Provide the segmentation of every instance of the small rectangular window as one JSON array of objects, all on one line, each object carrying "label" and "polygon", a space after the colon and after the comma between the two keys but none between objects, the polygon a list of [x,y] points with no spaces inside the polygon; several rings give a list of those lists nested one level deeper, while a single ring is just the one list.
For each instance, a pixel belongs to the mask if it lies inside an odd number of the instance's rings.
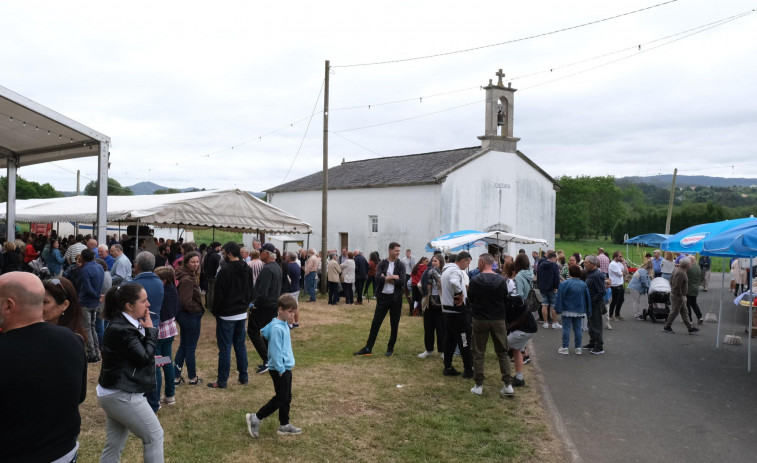
[{"label": "small rectangular window", "polygon": [[378,233],[378,216],[369,216],[370,220],[370,227],[371,233],[376,234]]}]

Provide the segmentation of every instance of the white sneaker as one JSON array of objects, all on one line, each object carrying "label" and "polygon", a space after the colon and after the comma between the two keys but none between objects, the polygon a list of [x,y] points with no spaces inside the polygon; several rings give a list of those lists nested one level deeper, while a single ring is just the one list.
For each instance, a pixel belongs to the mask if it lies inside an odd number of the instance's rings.
[{"label": "white sneaker", "polygon": [[558,353],[560,354],[567,355],[569,354],[569,348],[565,347],[562,347],[558,349]]},{"label": "white sneaker", "polygon": [[504,384],[506,385],[502,388],[501,393],[504,396],[511,396],[514,394],[514,390],[512,385],[510,385]]},{"label": "white sneaker", "polygon": [[259,438],[259,428],[261,420],[257,418],[256,414],[251,414],[247,413],[246,416],[246,422],[249,434],[254,438]]},{"label": "white sneaker", "polygon": [[576,355],[582,355],[582,348],[580,347],[577,348],[576,347],[574,351]]},{"label": "white sneaker", "polygon": [[482,395],[483,391],[483,386],[481,385],[474,385],[474,387],[472,387],[470,391],[474,394],[479,396]]},{"label": "white sneaker", "polygon": [[418,358],[425,358],[433,354],[433,351],[424,351],[423,353],[419,354],[418,353]]},{"label": "white sneaker", "polygon": [[562,325],[558,323],[554,322],[552,325],[552,328],[555,329],[562,329]]},{"label": "white sneaker", "polygon": [[544,324],[543,322],[543,328],[549,328],[549,323],[545,322]]},{"label": "white sneaker", "polygon": [[167,405],[173,405],[176,403],[175,396],[167,397],[169,396],[164,396],[160,399],[160,403]]}]

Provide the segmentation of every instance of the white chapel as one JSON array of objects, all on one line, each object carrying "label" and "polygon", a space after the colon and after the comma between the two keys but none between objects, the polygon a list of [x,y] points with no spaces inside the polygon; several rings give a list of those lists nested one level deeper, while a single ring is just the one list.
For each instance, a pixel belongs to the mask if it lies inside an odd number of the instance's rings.
[{"label": "white chapel", "polygon": [[[517,149],[518,138],[513,137],[514,94],[516,90],[502,81],[503,74],[500,69],[496,85],[490,80],[486,87],[485,129],[480,146],[347,162],[328,169],[328,232],[327,241],[329,249],[360,249],[366,255],[375,249],[384,258],[389,242],[399,242],[403,249],[412,249],[414,257],[431,254],[424,251],[427,242],[436,237],[459,230],[504,231],[545,240],[554,246],[556,193],[560,184],[525,155]],[[302,235],[293,238],[320,251],[322,175],[321,171],[271,188],[266,191],[271,204],[296,216],[309,223],[314,231],[310,236]],[[522,247],[529,252],[539,247],[510,244],[514,249],[503,250],[512,254]]]}]

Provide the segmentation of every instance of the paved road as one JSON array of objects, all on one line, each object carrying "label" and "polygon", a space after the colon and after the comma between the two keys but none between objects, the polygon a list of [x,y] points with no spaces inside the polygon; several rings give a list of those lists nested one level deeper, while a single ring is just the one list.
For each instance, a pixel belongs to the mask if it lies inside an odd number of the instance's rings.
[{"label": "paved road", "polygon": [[[705,323],[700,334],[688,335],[680,318],[673,324],[674,335],[662,333],[662,323],[632,320],[633,310],[628,299],[620,312],[627,320],[613,323],[614,331],[605,330],[605,355],[561,355],[556,352],[561,342],[561,330],[541,329],[533,339],[534,363],[543,376],[548,393],[556,407],[559,422],[575,445],[578,454],[584,462],[752,462],[757,461],[757,339],[752,339],[753,372],[747,373],[746,311],[733,305],[726,290],[721,338],[732,332],[742,337],[743,346],[715,346],[717,324]],[[706,293],[700,293],[699,304],[705,314],[710,308],[717,314],[720,289],[714,286]],[[584,345],[588,340],[588,333],[584,333]]]}]

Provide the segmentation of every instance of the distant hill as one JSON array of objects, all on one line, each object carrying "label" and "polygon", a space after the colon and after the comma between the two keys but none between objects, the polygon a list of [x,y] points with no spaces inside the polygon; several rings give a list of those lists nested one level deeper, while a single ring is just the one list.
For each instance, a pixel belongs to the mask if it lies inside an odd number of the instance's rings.
[{"label": "distant hill", "polygon": [[[165,190],[169,188],[164,186],[159,185],[152,182],[145,181],[126,187],[132,190],[135,195],[149,195],[154,194],[155,191],[160,190]],[[262,200],[265,196],[265,192],[258,192],[248,191],[248,193]],[[66,197],[75,195],[75,192],[71,191],[62,191],[61,193]],[[186,188],[178,189],[181,192],[186,192],[194,190],[194,187],[190,187]]]},{"label": "distant hill", "polygon": [[[733,186],[746,187],[757,186],[757,179],[753,178],[732,178],[718,177],[677,175],[676,179],[676,186],[698,186],[721,187],[729,187]],[[634,184],[643,183],[669,189],[672,181],[672,174],[642,177],[638,176],[624,177],[617,178],[616,181],[634,183]]]}]

